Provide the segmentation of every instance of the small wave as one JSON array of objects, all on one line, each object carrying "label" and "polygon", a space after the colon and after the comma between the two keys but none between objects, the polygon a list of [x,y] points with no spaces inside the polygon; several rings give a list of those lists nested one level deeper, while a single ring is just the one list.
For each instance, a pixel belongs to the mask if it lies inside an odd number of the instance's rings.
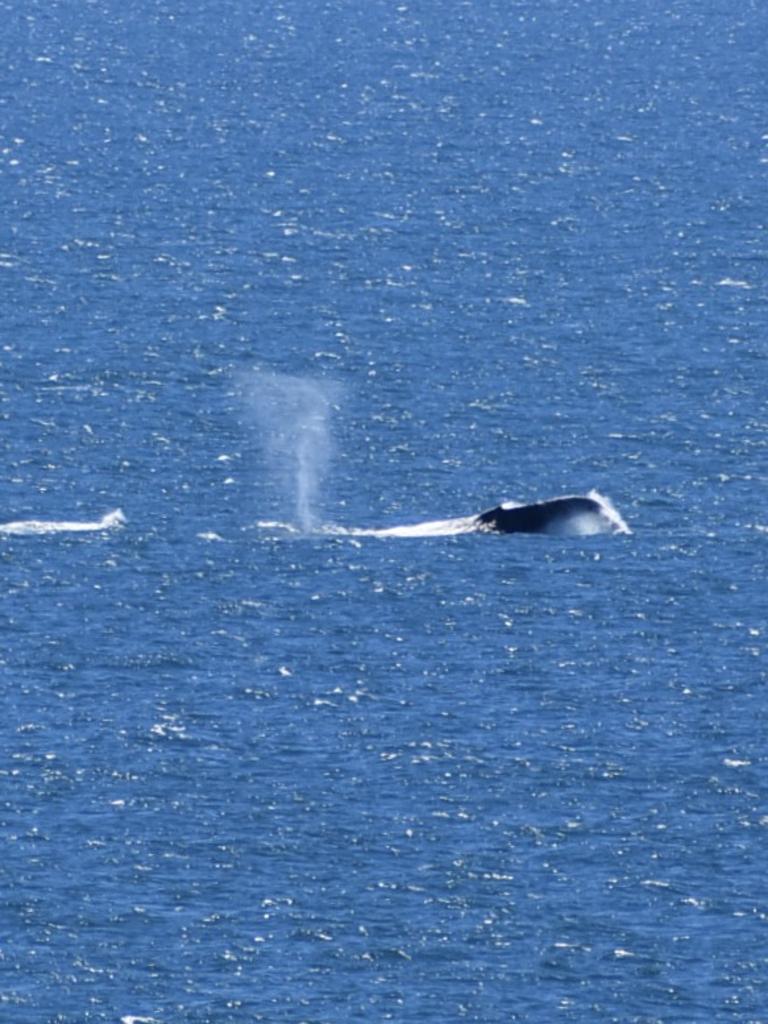
[{"label": "small wave", "polygon": [[293,535],[306,535],[315,532],[326,532],[324,528],[306,531],[294,524],[275,520],[259,520],[254,524],[258,529],[284,532]]},{"label": "small wave", "polygon": [[125,517],[120,508],[106,514],[98,520],[92,521],[72,521],[22,520],[0,524],[0,535],[38,535],[56,533],[79,532],[89,532],[109,530],[123,525],[126,521]]},{"label": "small wave", "polygon": [[717,282],[718,286],[744,289],[748,290],[752,290],[752,286],[748,281],[726,277]]}]

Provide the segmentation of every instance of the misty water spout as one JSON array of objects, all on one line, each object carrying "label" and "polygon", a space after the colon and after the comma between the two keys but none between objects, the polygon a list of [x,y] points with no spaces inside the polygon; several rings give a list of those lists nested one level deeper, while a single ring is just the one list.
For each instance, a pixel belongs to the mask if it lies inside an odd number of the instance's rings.
[{"label": "misty water spout", "polygon": [[246,381],[246,397],[259,428],[259,438],[269,463],[288,499],[293,501],[297,523],[305,532],[314,529],[318,523],[317,509],[320,491],[329,465],[332,449],[330,422],[334,402],[338,396],[338,386],[331,382],[305,377],[257,371]]}]

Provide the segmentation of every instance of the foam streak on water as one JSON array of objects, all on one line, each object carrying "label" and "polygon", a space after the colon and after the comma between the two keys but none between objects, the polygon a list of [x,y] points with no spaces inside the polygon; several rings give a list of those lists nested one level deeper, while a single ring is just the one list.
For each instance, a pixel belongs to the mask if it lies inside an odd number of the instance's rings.
[{"label": "foam streak on water", "polygon": [[427,521],[420,523],[399,525],[383,528],[353,528],[342,530],[331,528],[335,532],[342,532],[348,535],[357,536],[372,536],[386,538],[412,538],[448,536],[476,532],[477,528],[476,516],[469,516]]},{"label": "foam streak on water", "polygon": [[120,509],[116,509],[97,520],[90,521],[66,520],[21,520],[0,524],[0,535],[33,535],[76,532],[90,532],[108,530],[124,525],[126,521],[125,517]]}]

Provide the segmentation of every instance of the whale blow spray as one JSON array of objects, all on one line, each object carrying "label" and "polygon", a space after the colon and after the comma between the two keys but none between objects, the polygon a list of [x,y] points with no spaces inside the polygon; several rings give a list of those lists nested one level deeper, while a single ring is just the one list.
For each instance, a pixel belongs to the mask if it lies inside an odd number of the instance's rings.
[{"label": "whale blow spray", "polygon": [[330,420],[334,403],[339,395],[339,387],[332,382],[270,372],[257,372],[248,378],[245,388],[249,406],[260,429],[260,437],[266,456],[286,491],[294,497],[296,521],[303,531],[310,531],[318,525],[316,509],[319,491],[329,465],[332,450]]}]

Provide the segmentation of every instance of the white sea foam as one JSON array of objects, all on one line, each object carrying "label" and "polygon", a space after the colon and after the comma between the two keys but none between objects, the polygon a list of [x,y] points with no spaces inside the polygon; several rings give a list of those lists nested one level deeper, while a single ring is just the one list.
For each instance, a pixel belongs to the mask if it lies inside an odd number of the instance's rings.
[{"label": "white sea foam", "polygon": [[718,286],[744,289],[751,290],[752,286],[749,282],[739,279],[734,279],[729,277],[725,277],[717,282]]},{"label": "white sea foam", "polygon": [[[277,531],[295,535],[300,535],[304,532],[294,524],[276,520],[260,520],[255,523],[256,527],[263,530]],[[327,532],[333,528],[321,527],[317,532]]]},{"label": "white sea foam", "polygon": [[632,532],[626,522],[608,497],[602,494],[595,489],[592,489],[587,496],[598,503],[601,507],[601,514],[608,523],[610,532],[629,534]]},{"label": "white sea foam", "polygon": [[22,520],[0,524],[0,535],[34,535],[73,532],[89,532],[109,530],[123,525],[127,521],[120,508],[106,514],[99,520],[91,521],[65,520],[61,521],[39,520]]},{"label": "white sea foam", "polygon": [[350,536],[362,536],[412,538],[448,536],[476,532],[478,528],[475,515],[462,517],[428,521],[412,524],[397,525],[383,528],[346,528],[331,527],[329,531]]}]

